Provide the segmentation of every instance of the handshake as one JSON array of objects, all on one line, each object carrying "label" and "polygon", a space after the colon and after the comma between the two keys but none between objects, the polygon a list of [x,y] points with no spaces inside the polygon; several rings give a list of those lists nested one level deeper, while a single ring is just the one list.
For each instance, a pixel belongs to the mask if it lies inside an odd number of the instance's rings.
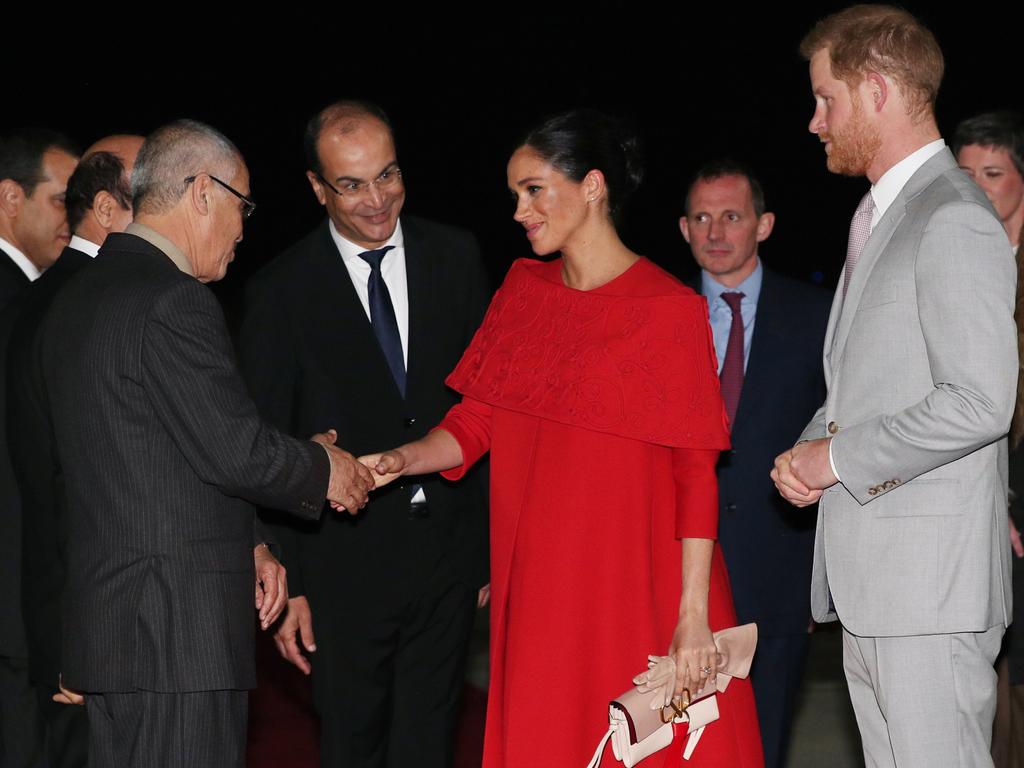
[{"label": "handshake", "polygon": [[368,493],[389,483],[400,475],[405,465],[402,455],[396,451],[366,455],[358,458],[336,446],[337,432],[332,429],[315,435],[310,439],[324,446],[330,460],[330,476],[326,497],[332,508],[338,511],[346,510],[354,515],[367,503]]}]

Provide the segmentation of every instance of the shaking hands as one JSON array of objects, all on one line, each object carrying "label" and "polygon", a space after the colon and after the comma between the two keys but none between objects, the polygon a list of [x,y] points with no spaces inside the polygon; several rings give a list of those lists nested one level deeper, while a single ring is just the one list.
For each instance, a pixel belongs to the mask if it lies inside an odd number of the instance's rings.
[{"label": "shaking hands", "polygon": [[359,457],[358,461],[372,472],[374,483],[374,490],[388,484],[401,475],[406,467],[406,460],[403,454],[397,450],[392,450],[381,453],[370,454]]},{"label": "shaking hands", "polygon": [[347,509],[353,515],[366,503],[368,491],[381,488],[404,474],[421,475],[447,470],[463,463],[462,449],[454,436],[444,429],[435,429],[422,438],[392,450],[362,456],[357,459],[334,445],[338,435],[333,429],[310,438],[323,445],[331,458],[331,475],[327,498],[335,510]]},{"label": "shaking hands", "polygon": [[346,510],[354,516],[366,503],[369,491],[375,487],[374,478],[370,470],[349,453],[336,446],[337,434],[335,430],[331,429],[324,433],[315,434],[311,439],[324,447],[330,460],[330,477],[326,496],[333,509],[340,511]]},{"label": "shaking hands", "polygon": [[362,456],[357,459],[335,445],[337,434],[335,430],[331,429],[326,432],[313,435],[311,440],[322,445],[328,454],[331,468],[327,496],[327,500],[336,511],[347,511],[354,515],[367,503],[369,491],[382,487],[401,475],[406,463],[402,454],[396,450]]}]

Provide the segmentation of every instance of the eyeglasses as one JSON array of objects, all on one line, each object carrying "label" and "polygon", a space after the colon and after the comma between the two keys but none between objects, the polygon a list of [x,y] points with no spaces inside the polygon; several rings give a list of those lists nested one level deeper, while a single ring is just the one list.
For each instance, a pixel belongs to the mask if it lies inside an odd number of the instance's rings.
[{"label": "eyeglasses", "polygon": [[[201,172],[209,176],[209,178],[241,200],[243,204],[241,210],[242,218],[246,219],[250,218],[255,209],[256,205],[251,199],[236,190],[228,184],[211,174],[205,172]],[[183,182],[187,185],[195,181],[199,174],[196,174],[185,178]]]},{"label": "eyeglasses", "polygon": [[375,187],[381,190],[386,190],[394,187],[402,181],[402,171],[396,164],[387,168],[375,179],[369,182],[353,180],[346,182],[340,189],[335,187],[323,177],[321,173],[317,172],[315,174],[319,180],[338,196],[354,199],[359,199],[367,196],[371,188]]}]

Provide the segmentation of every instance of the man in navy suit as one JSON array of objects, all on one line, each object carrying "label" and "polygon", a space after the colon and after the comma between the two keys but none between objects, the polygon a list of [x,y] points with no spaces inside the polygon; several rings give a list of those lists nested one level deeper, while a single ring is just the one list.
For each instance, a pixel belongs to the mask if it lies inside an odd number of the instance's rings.
[{"label": "man in navy suit", "polygon": [[752,674],[767,767],[784,765],[796,691],[800,682],[807,650],[810,619],[809,590],[814,531],[814,518],[797,513],[780,499],[766,473],[779,449],[792,444],[819,404],[825,390],[820,355],[831,299],[825,291],[782,276],[764,267],[758,255],[758,245],[770,236],[776,216],[766,210],[762,187],[748,167],[728,160],[707,164],[695,174],[688,190],[680,229],[702,271],[694,287],[707,297],[724,398],[731,423],[732,450],[723,452],[718,468],[720,506],[719,537],[727,562],[739,623],[756,622],[759,628],[759,643]]}]

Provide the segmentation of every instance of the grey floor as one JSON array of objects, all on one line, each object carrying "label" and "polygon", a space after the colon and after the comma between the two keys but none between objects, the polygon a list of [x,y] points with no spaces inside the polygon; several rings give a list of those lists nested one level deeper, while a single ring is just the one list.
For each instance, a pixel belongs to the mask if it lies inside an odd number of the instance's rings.
[{"label": "grey floor", "polygon": [[842,664],[841,634],[837,623],[818,626],[811,638],[810,652],[803,685],[798,703],[787,768],[860,768],[864,766],[855,719],[849,700]]}]

